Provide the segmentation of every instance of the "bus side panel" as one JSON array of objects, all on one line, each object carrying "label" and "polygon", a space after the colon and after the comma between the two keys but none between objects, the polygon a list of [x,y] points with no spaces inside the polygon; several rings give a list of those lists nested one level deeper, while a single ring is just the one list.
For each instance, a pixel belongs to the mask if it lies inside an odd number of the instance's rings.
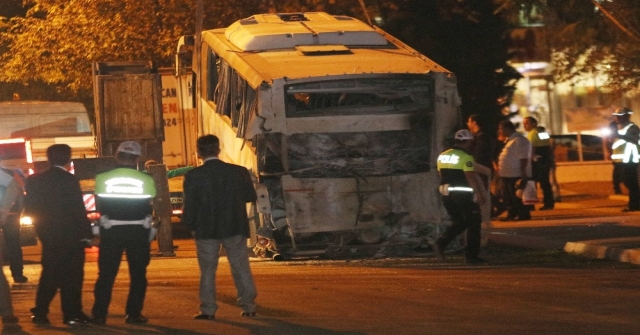
[{"label": "bus side panel", "polygon": [[388,177],[374,178],[367,178],[367,181],[359,181],[354,178],[324,178],[320,179],[312,178],[298,179],[287,175],[282,177],[282,182],[288,223],[294,233],[325,232],[367,228],[381,226],[384,222],[382,217],[388,214],[391,210],[390,191],[390,181]]},{"label": "bus side panel", "polygon": [[448,221],[448,215],[441,202],[438,187],[440,180],[437,172],[434,170],[426,173],[400,175],[392,177],[392,202],[393,206],[392,211],[395,213],[408,213],[410,220],[416,222],[442,223]]},{"label": "bus side panel", "polygon": [[219,156],[223,161],[239,165],[251,170],[255,173],[257,170],[257,161],[256,154],[251,145],[242,138],[238,138],[236,134],[236,130],[231,127],[227,118],[216,113],[210,103],[202,101],[203,121],[204,134],[211,134],[215,135],[219,138],[221,151]]},{"label": "bus side panel", "polygon": [[441,208],[436,188],[429,185],[437,185],[437,175],[433,172],[398,176],[372,177],[358,180],[354,178],[296,178],[286,175],[282,177],[282,183],[288,223],[293,233],[307,233],[352,230],[384,226],[392,215],[407,216],[411,222],[441,222],[444,214]]}]

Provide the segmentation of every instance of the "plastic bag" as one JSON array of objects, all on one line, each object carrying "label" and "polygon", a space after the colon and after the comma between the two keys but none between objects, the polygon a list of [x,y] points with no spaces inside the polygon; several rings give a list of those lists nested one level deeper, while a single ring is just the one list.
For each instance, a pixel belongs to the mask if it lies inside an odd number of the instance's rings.
[{"label": "plastic bag", "polygon": [[520,189],[516,192],[517,196],[521,197],[522,199],[523,204],[528,205],[534,204],[538,202],[539,202],[539,200],[537,194],[536,186],[535,181],[531,180],[528,180],[525,185],[523,189],[522,188]]}]

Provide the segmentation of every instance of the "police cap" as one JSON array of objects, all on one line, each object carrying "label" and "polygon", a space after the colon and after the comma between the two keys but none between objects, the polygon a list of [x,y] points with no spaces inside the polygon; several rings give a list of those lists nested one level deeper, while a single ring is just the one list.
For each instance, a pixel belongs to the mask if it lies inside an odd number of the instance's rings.
[{"label": "police cap", "polygon": [[617,108],[612,114],[612,115],[617,116],[630,115],[634,113],[628,108],[624,107],[620,108]]},{"label": "police cap", "polygon": [[141,156],[141,153],[142,149],[140,144],[134,141],[123,141],[119,146],[117,150],[117,152],[121,152],[130,154],[138,156]]},{"label": "police cap", "polygon": [[455,140],[462,141],[472,140],[473,139],[473,135],[470,131],[466,129],[463,129],[456,132],[454,138]]}]

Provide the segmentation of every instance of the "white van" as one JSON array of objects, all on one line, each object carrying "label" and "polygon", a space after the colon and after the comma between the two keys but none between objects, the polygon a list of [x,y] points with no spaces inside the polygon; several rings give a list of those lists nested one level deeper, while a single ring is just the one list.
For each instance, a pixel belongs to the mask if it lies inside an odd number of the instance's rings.
[{"label": "white van", "polygon": [[0,103],[0,140],[15,139],[24,139],[32,161],[46,161],[46,148],[53,144],[67,144],[72,147],[73,158],[96,157],[95,138],[85,106],[79,102],[26,101],[6,101]]}]

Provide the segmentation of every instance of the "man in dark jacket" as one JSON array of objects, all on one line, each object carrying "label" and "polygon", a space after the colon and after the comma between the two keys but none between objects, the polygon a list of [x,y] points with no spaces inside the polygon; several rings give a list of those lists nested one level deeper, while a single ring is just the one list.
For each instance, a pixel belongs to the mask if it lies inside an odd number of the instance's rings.
[{"label": "man in dark jacket", "polygon": [[37,234],[42,244],[42,270],[36,294],[36,306],[31,309],[33,322],[40,325],[46,325],[50,323],[47,317],[49,306],[59,288],[60,292],[64,324],[73,325],[86,322],[88,318],[82,311],[82,302],[81,295],[83,282],[85,254],[84,247],[88,244],[92,244],[92,235],[90,222],[87,218],[79,182],[68,170],[71,162],[71,148],[65,144],[54,144],[47,149],[47,157],[51,168],[28,178],[25,187],[26,192],[24,214],[32,219]]},{"label": "man in dark jacket", "polygon": [[183,220],[194,232],[198,261],[201,273],[200,280],[200,313],[193,318],[204,320],[213,320],[217,309],[215,279],[220,249],[220,245],[224,246],[231,268],[238,296],[238,302],[242,309],[242,316],[255,316],[255,299],[257,294],[250,268],[246,242],[249,235],[249,229],[246,208],[246,203],[256,201],[257,196],[248,170],[240,166],[223,162],[218,159],[219,150],[219,139],[213,135],[204,135],[197,140],[197,153],[204,160],[203,165],[186,173],[184,181],[184,197]]}]

